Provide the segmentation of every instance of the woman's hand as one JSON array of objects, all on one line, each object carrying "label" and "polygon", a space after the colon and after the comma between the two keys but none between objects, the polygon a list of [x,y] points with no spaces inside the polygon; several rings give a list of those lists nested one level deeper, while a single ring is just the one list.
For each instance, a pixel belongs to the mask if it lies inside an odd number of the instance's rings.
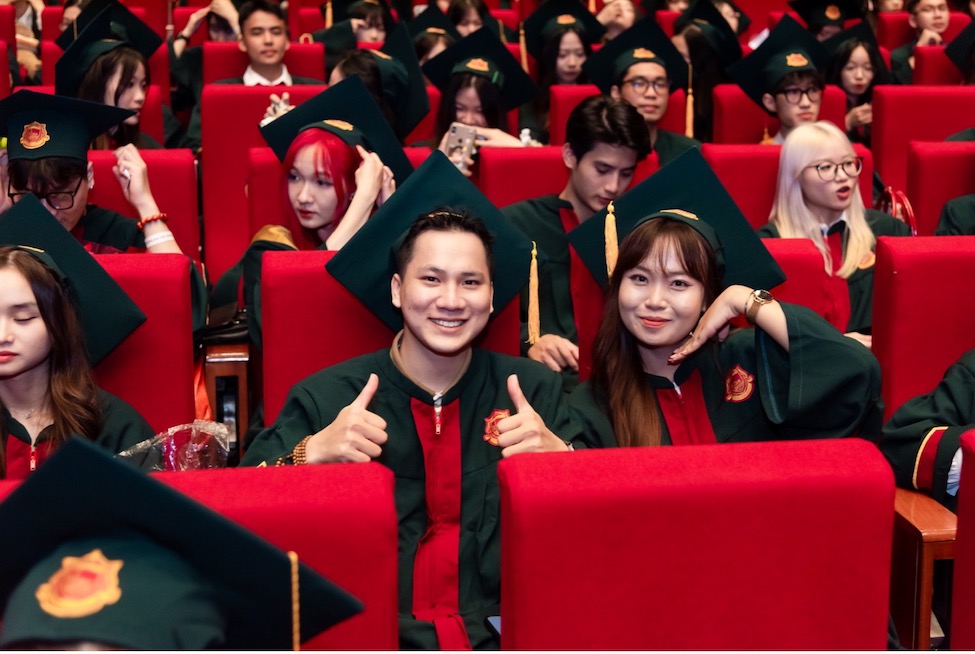
[{"label": "woman's hand", "polygon": [[872,107],[870,102],[853,108],[846,114],[845,122],[847,131],[851,131],[861,126],[867,125],[872,123]]},{"label": "woman's hand", "polygon": [[448,131],[443,136],[438,147],[439,150],[445,154],[448,158],[466,177],[470,177],[472,173],[471,170],[475,162],[472,157],[473,151],[469,154],[465,155],[460,149],[456,149],[452,152],[448,151],[447,144],[450,132]]},{"label": "woman's hand", "polygon": [[849,332],[844,335],[864,345],[868,349],[872,349],[872,335],[860,333],[861,332]]},{"label": "woman's hand", "polygon": [[380,191],[376,203],[377,208],[382,206],[389,199],[396,189],[396,182],[392,171],[388,166],[384,166]]},{"label": "woman's hand", "polygon": [[477,127],[476,147],[525,147],[519,138],[507,133],[500,129],[496,128],[487,128]]},{"label": "woman's hand", "polygon": [[374,208],[386,200],[395,188],[391,172],[383,163],[377,154],[369,152],[357,144],[356,149],[362,160],[355,173],[356,188],[344,216],[336,217],[337,223],[333,231],[325,239],[326,247],[330,250],[339,250],[348,242],[370,217]]},{"label": "woman's hand", "polygon": [[369,200],[370,207],[375,204],[383,188],[385,166],[377,154],[365,150],[361,145],[357,145],[356,149],[362,160],[355,173],[355,180],[356,184],[355,197],[364,196]]},{"label": "woman's hand", "polygon": [[148,172],[147,167],[138,150],[134,144],[128,144],[115,150],[114,154],[117,160],[112,170],[123,191],[125,198],[142,214],[144,208],[151,204],[150,214],[159,212],[149,187]]}]

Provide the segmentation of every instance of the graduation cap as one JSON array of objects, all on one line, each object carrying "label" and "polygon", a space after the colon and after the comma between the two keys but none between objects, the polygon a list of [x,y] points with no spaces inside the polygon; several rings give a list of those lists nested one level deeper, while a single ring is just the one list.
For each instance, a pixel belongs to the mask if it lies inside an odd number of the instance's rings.
[{"label": "graduation cap", "polygon": [[87,161],[87,152],[93,139],[132,116],[135,112],[95,102],[25,90],[20,90],[0,101],[0,135],[7,137],[8,156],[11,161],[20,159],[33,160],[50,157],[67,157]]},{"label": "graduation cap", "polygon": [[881,68],[874,71],[875,83],[886,83],[890,78],[890,73],[880,53],[879,46],[873,30],[866,21],[862,21],[848,28],[821,42],[822,47],[826,50],[831,60],[835,58],[840,47],[848,41],[853,40],[861,41],[869,44],[877,54],[876,58]]},{"label": "graduation cap", "polygon": [[742,55],[741,46],[736,33],[711,0],[696,0],[675,22],[675,32],[683,31],[688,25],[695,25],[702,33],[708,44],[724,68],[741,59]]},{"label": "graduation cap", "polygon": [[647,62],[657,63],[666,69],[671,91],[680,88],[687,88],[688,80],[688,66],[683,57],[673,44],[668,36],[651,16],[640,20],[588,57],[583,67],[590,80],[599,87],[604,94],[609,94],[612,87],[620,84],[628,68],[635,64]]},{"label": "graduation cap", "polygon": [[[140,53],[147,61],[163,43],[159,35],[119,2],[113,2],[87,21],[74,40],[69,40],[72,35],[72,30],[66,30],[59,38],[58,43],[65,50],[55,65],[55,90],[58,95],[74,96],[85,75],[99,57],[119,47],[126,46]],[[89,10],[86,6],[79,19]]]},{"label": "graduation cap", "polygon": [[[615,266],[615,254],[624,237],[644,221],[657,218],[665,218],[684,222],[700,233],[714,249],[722,274],[722,289],[738,283],[753,288],[773,288],[785,280],[784,274],[699,151],[691,148],[566,235],[568,239],[594,277],[605,289],[608,285],[609,269]],[[615,243],[607,243],[607,234],[612,234],[618,235]]]},{"label": "graduation cap", "polygon": [[83,247],[32,194],[28,194],[0,216],[0,244],[23,247],[28,252],[40,250],[46,255],[40,258],[47,266],[53,260],[60,278],[77,310],[83,331],[89,362],[94,366],[112,351],[146,320],[145,315],[114,280]]},{"label": "graduation cap", "polygon": [[422,65],[422,71],[433,84],[443,92],[446,88],[452,75],[456,73],[468,73],[485,77],[500,88],[502,103],[506,111],[521,105],[532,99],[538,93],[538,88],[501,41],[489,30],[483,28],[468,35]]},{"label": "graduation cap", "polygon": [[[233,649],[288,649],[362,610],[362,603],[304,564],[263,539],[85,440],[72,438],[0,504],[0,549],[5,553],[0,568],[0,602],[5,608],[0,645],[8,646],[37,641],[91,641],[129,649],[162,650],[222,648]],[[294,619],[300,620],[300,638],[293,638]],[[300,606],[300,616],[293,616],[293,606]],[[38,519],[38,508],[43,507],[44,519]]]},{"label": "graduation cap", "polygon": [[260,128],[262,135],[279,160],[283,161],[292,142],[299,133],[308,129],[322,129],[333,133],[350,146],[361,145],[370,151],[377,153],[384,164],[390,167],[398,184],[402,184],[411,173],[413,169],[394,132],[360,78],[356,76],[351,76],[300,104],[292,110]]},{"label": "graduation cap", "polygon": [[528,281],[533,257],[533,243],[521,232],[439,151],[434,151],[405,183],[377,211],[356,234],[326,265],[330,273],[362,302],[394,332],[403,327],[402,316],[392,304],[390,294],[390,281],[396,272],[395,253],[403,237],[418,217],[440,209],[466,210],[483,221],[494,237],[494,306],[503,308],[517,295]]},{"label": "graduation cap", "polygon": [[799,14],[813,32],[825,26],[843,26],[846,20],[862,17],[862,12],[858,2],[854,0],[789,0],[788,5]]},{"label": "graduation cap", "polygon": [[967,75],[971,67],[971,58],[973,47],[975,47],[975,23],[970,22],[945,48],[944,53],[962,73]]},{"label": "graduation cap", "polygon": [[400,138],[405,139],[430,111],[430,104],[422,71],[412,39],[406,26],[401,23],[388,33],[381,49],[368,51],[375,56],[379,70],[384,96],[388,104],[394,109]]},{"label": "graduation cap", "polygon": [[571,27],[578,31],[584,41],[590,44],[598,43],[606,32],[605,28],[587,8],[578,0],[546,0],[524,20],[525,45],[534,58],[539,59],[546,44],[558,30]]},{"label": "graduation cap", "polygon": [[431,4],[415,18],[406,24],[414,42],[424,34],[430,33],[449,36],[455,42],[461,40],[461,36],[454,25],[440,9],[435,4]]},{"label": "graduation cap", "polygon": [[829,57],[827,52],[809,31],[805,29],[789,15],[784,16],[761,45],[748,56],[728,68],[727,72],[732,78],[756,104],[765,109],[762,98],[765,93],[772,93],[780,81],[788,74],[794,72],[819,72],[825,70]]}]

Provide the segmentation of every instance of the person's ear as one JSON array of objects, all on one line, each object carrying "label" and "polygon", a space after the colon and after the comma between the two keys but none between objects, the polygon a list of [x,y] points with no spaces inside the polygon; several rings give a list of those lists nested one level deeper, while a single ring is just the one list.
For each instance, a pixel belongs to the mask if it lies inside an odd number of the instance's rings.
[{"label": "person's ear", "polygon": [[909,13],[908,18],[908,22],[911,28],[916,30],[918,27],[916,19],[916,13]]},{"label": "person's ear", "polygon": [[93,163],[88,161],[86,174],[88,185],[89,190],[93,188],[95,183]]},{"label": "person's ear", "polygon": [[491,283],[491,295],[490,308],[489,313],[492,314],[494,313],[494,295],[495,289],[493,281]]},{"label": "person's ear", "polygon": [[766,93],[762,97],[762,104],[768,111],[773,113],[777,113],[777,107],[776,103],[775,98],[772,94]]},{"label": "person's ear", "polygon": [[619,86],[613,85],[610,90],[610,95],[612,99],[617,101],[621,99],[621,95]]},{"label": "person's ear", "polygon": [[565,165],[569,170],[574,170],[578,164],[578,160],[569,143],[563,143],[562,150],[562,158]]},{"label": "person's ear", "polygon": [[400,276],[397,272],[391,279],[391,299],[394,307],[401,309],[402,307],[400,295],[401,285],[401,280]]},{"label": "person's ear", "polygon": [[237,39],[238,47],[240,51],[245,53],[247,52],[247,48],[244,42],[243,37],[243,30],[237,35]]}]

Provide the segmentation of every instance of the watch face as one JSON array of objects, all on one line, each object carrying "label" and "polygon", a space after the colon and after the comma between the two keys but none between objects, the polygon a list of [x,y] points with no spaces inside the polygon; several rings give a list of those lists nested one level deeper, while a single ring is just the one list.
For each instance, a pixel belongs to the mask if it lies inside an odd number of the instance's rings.
[{"label": "watch face", "polygon": [[765,290],[755,290],[754,293],[756,299],[763,304],[773,301],[773,297],[769,291]]}]

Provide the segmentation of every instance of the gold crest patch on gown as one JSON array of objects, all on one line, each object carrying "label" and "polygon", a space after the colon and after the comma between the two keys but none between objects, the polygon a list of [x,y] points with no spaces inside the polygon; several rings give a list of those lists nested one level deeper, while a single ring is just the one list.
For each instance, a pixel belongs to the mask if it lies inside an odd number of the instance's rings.
[{"label": "gold crest patch on gown", "polygon": [[732,402],[744,402],[752,396],[754,389],[754,376],[748,372],[739,364],[730,371],[725,380],[725,400]]},{"label": "gold crest patch on gown", "polygon": [[498,424],[501,420],[511,416],[510,410],[506,409],[495,409],[488,417],[484,419],[485,423],[485,430],[483,439],[491,445],[498,446],[498,439],[500,432],[498,428]]}]

